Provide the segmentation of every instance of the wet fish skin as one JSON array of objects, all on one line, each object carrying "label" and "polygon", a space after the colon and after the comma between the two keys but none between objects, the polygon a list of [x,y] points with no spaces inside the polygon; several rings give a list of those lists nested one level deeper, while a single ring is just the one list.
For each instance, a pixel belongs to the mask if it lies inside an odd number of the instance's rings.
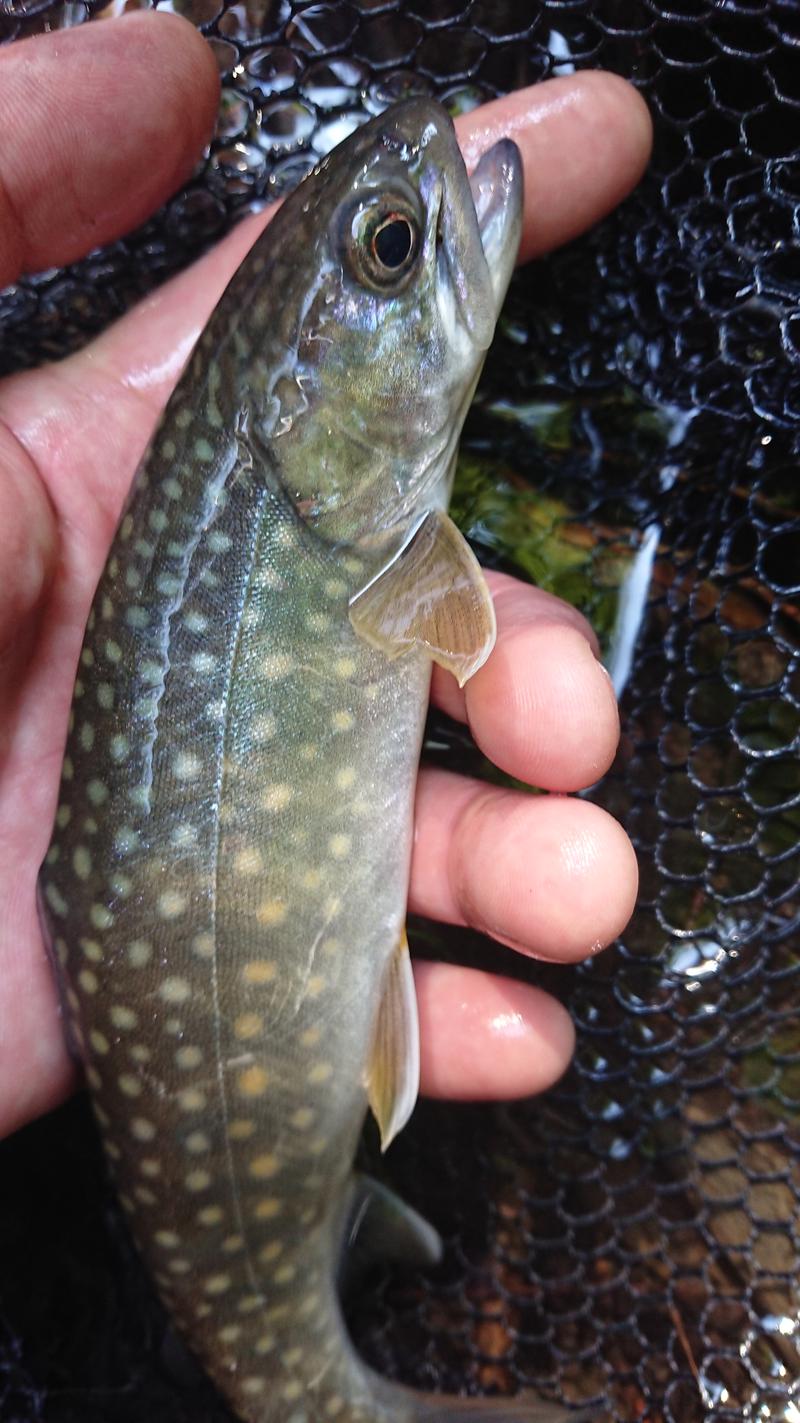
[{"label": "wet fish skin", "polygon": [[[429,659],[417,649],[393,661],[355,631],[351,599],[397,560],[421,516],[446,506],[458,436],[515,256],[521,205],[519,159],[512,144],[492,150],[476,185],[480,230],[450,123],[438,105],[416,99],[374,120],[322,163],[285,205],[232,280],[200,341],[142,463],[93,605],[79,667],[54,835],[41,878],[41,897],[74,1044],[81,1055],[122,1202],[166,1305],[231,1404],[248,1423],[360,1422],[450,1416],[458,1400],[429,1400],[378,1380],[358,1359],[342,1327],[334,1277],[353,1197],[351,1166],[366,1109],[370,1055],[389,967],[402,941],[416,770],[428,689]],[[395,208],[418,217],[419,240],[408,280],[380,290],[364,267],[362,215],[389,193]]]}]

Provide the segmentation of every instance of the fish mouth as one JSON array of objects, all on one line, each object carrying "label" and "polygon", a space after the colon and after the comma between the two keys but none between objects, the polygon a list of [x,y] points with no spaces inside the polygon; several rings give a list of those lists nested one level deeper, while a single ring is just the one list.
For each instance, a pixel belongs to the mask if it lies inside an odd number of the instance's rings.
[{"label": "fish mouth", "polygon": [[497,319],[515,263],[522,227],[523,177],[521,154],[512,139],[501,139],[482,156],[471,177],[461,165],[449,169],[440,178],[441,190],[434,220],[439,270],[454,300],[457,317],[474,347],[485,351],[491,343]]}]

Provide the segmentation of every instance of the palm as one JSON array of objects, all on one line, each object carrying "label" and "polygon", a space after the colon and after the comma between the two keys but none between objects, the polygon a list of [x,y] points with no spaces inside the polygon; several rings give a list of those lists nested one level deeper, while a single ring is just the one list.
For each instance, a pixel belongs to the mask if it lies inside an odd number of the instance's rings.
[{"label": "palm", "polygon": [[[5,380],[0,389],[0,549],[8,569],[0,617],[0,906],[0,1135],[60,1099],[72,1080],[36,913],[35,886],[53,818],[75,666],[91,599],[133,471],[194,339],[263,218],[243,223],[220,247],[133,312],[85,351],[57,366]],[[412,902],[421,912],[489,928],[498,938],[549,957],[574,958],[615,933],[629,913],[636,878],[630,849],[621,831],[591,805],[554,799],[544,815],[521,797],[509,799],[441,773],[428,773],[420,785]],[[593,781],[612,755],[616,734],[613,698],[601,680],[578,615],[534,591],[500,579],[496,588],[500,634],[499,653],[471,685],[467,701],[442,677],[434,690],[448,712],[469,720],[485,751],[515,774],[562,792]],[[425,966],[418,979],[423,1036],[423,1078],[428,1090],[481,1096],[532,1090],[559,1073],[569,1050],[570,1029],[562,1013],[531,990],[460,971]],[[534,129],[526,152],[523,95],[495,115],[495,131],[479,140],[484,148],[511,114],[520,114],[516,135],[546,197],[548,169],[558,200],[527,226],[529,252],[579,228],[633,182],[646,150],[646,133],[635,101],[614,84],[612,108],[639,124],[639,137],[625,148],[609,134],[609,176],[588,186],[582,173],[565,189],[557,145],[574,146],[570,117],[555,103],[547,136]],[[567,835],[586,837],[588,825],[597,842],[596,862],[579,886],[563,866],[549,873],[552,906],[532,910],[524,920],[501,888],[512,876],[533,879],[531,866]],[[549,639],[557,649],[562,682],[548,673],[535,688],[541,723],[534,733],[519,708],[532,704],[525,682]],[[566,730],[559,686],[586,684],[572,739]],[[127,63],[135,68],[137,37],[159,20],[124,21]],[[204,80],[209,113],[215,96],[206,58],[197,51],[191,84]],[[512,1007],[518,1027],[504,1045],[497,1003]],[[609,97],[598,84],[586,102],[601,112]],[[171,19],[172,42],[186,52],[185,28]],[[159,53],[175,83],[174,56],[162,38]],[[490,875],[480,847],[489,836],[495,854]],[[50,261],[76,255],[55,241]],[[495,1051],[476,1064],[481,1035]],[[66,84],[70,68],[61,58],[57,82]],[[547,106],[529,95],[525,102],[547,116]],[[117,212],[107,223],[109,237],[120,226]],[[156,61],[145,45],[144,58],[151,69]],[[45,265],[45,248],[30,259]],[[606,885],[620,886],[609,903]],[[4,238],[0,205],[0,258]]]}]

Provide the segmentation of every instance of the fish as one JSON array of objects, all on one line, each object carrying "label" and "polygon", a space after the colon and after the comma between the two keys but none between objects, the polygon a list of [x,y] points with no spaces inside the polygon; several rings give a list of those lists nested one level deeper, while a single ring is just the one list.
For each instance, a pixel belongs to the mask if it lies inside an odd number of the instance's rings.
[{"label": "fish", "polygon": [[355,1352],[343,1325],[338,1284],[350,1253],[367,1240],[404,1259],[438,1260],[437,1232],[381,1185],[352,1171],[359,1138],[370,1107],[386,1147],[408,1119],[419,1089],[418,1016],[405,931],[415,783],[433,660],[464,681],[486,661],[496,634],[491,599],[477,560],[446,513],[459,437],[516,257],[522,216],[522,160],[507,138],[488,150],[468,179],[449,116],[434,100],[413,98],[370,120],[320,162],[286,201],[234,275],[198,341],[139,468],[94,600],[79,661],[53,836],[40,877],[40,902],[74,1052],[80,1057],[122,1206],[168,1312],[230,1405],[245,1423],[389,1423],[460,1415],[562,1419],[563,1409],[420,1395],[373,1374]]}]

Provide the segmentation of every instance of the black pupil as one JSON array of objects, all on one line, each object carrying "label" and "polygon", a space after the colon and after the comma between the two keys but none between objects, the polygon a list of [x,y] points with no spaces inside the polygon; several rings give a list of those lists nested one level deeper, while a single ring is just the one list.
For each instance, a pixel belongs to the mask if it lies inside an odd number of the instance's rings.
[{"label": "black pupil", "polygon": [[413,240],[412,230],[406,218],[395,217],[386,221],[377,231],[374,238],[374,249],[376,257],[385,268],[394,269],[401,267],[408,257],[411,251]]}]

